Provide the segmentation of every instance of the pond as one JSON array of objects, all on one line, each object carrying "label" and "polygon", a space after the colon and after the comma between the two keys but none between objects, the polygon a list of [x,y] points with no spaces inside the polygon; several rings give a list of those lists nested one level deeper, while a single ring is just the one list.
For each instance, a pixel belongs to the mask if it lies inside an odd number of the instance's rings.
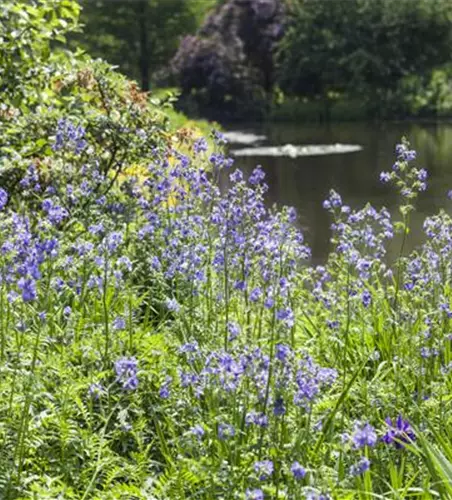
[{"label": "pond", "polygon": [[[287,144],[300,146],[331,145],[356,145],[362,148],[351,148],[350,152],[343,151],[305,156],[288,155],[284,156],[269,156],[265,150],[255,156],[235,156],[235,165],[248,174],[258,164],[262,165],[269,186],[268,203],[295,206],[299,215],[299,223],[312,250],[314,261],[323,262],[328,254],[331,221],[328,214],[321,206],[331,187],[340,193],[344,202],[354,208],[358,208],[369,202],[377,208],[385,206],[397,217],[398,198],[394,190],[379,181],[379,173],[384,170],[390,170],[395,160],[394,151],[402,136],[406,136],[418,154],[416,165],[427,169],[429,174],[427,191],[421,194],[418,200],[416,213],[412,217],[412,229],[409,239],[408,249],[417,246],[423,239],[422,223],[426,216],[436,213],[442,207],[452,211],[452,202],[447,197],[447,191],[452,188],[452,123],[433,123],[392,122],[383,124],[359,123],[304,125],[289,124],[259,124],[240,126],[239,130],[260,136],[256,144],[250,144],[250,137],[241,144],[229,144],[230,151],[257,146],[283,146]],[[396,240],[390,244],[389,254],[395,257],[400,247],[400,242]]]}]

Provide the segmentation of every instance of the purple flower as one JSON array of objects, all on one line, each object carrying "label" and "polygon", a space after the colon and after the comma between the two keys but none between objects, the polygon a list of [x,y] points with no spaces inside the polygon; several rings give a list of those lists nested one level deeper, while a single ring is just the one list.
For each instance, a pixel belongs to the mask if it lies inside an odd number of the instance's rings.
[{"label": "purple flower", "polygon": [[129,358],[124,357],[115,362],[115,369],[117,377],[117,381],[121,383],[124,390],[135,390],[138,386],[138,377],[137,379],[138,366],[137,361],[135,357]]},{"label": "purple flower", "polygon": [[369,307],[372,301],[372,297],[370,292],[368,290],[364,290],[362,294],[362,303],[365,308]]},{"label": "purple flower", "polygon": [[389,428],[385,435],[382,437],[382,441],[388,444],[394,444],[395,447],[399,449],[404,447],[404,443],[409,443],[415,440],[416,438],[415,434],[408,421],[404,420],[400,414],[393,422],[388,416],[385,421]]},{"label": "purple flower", "polygon": [[256,489],[250,490],[252,489],[247,489],[246,492],[246,500],[264,500],[264,494],[262,490],[260,489]]},{"label": "purple flower", "polygon": [[6,191],[4,189],[0,188],[0,210],[2,210],[6,205],[8,201],[8,195]]},{"label": "purple flower", "polygon": [[162,399],[166,399],[169,398],[170,394],[170,388],[172,381],[172,377],[168,376],[167,375],[164,382],[161,386],[159,391],[159,395]]},{"label": "purple flower", "polygon": [[423,168],[421,168],[418,172],[418,178],[420,181],[425,182],[427,178],[428,174],[426,170]]},{"label": "purple flower", "polygon": [[265,174],[262,170],[262,168],[259,164],[253,171],[251,175],[248,180],[251,185],[256,185],[263,181],[265,178]]},{"label": "purple flower", "polygon": [[274,305],[274,301],[272,297],[267,297],[264,302],[264,307],[268,309],[271,309]]},{"label": "purple flower", "polygon": [[291,354],[292,351],[291,351],[290,347],[283,344],[277,344],[276,347],[276,358],[280,361],[284,363],[288,358]]},{"label": "purple flower", "polygon": [[388,183],[391,179],[391,174],[388,172],[381,172],[380,175],[380,181],[383,183]]},{"label": "purple flower", "polygon": [[32,279],[28,279],[21,277],[17,284],[22,293],[22,299],[26,302],[30,302],[36,299],[37,295],[36,288],[36,282]]},{"label": "purple flower", "polygon": [[97,383],[92,383],[89,387],[88,392],[89,396],[95,400],[97,400],[105,393],[105,389],[101,384]]},{"label": "purple flower", "polygon": [[364,456],[360,458],[360,459],[357,463],[352,465],[350,468],[350,475],[354,476],[358,476],[361,475],[370,468],[370,462],[368,458]]},{"label": "purple flower", "polygon": [[276,313],[276,319],[282,321],[289,328],[293,327],[295,323],[294,315],[292,310],[289,308],[285,309],[279,310]]},{"label": "purple flower", "polygon": [[254,469],[256,473],[258,476],[259,480],[263,481],[269,479],[271,476],[274,470],[274,465],[272,461],[270,460],[262,460],[264,461],[259,461],[254,463]]},{"label": "purple flower", "polygon": [[241,170],[240,169],[236,169],[231,175],[230,173],[230,178],[231,182],[236,183],[241,182],[243,179],[243,174]]},{"label": "purple flower", "polygon": [[366,446],[374,447],[377,441],[377,436],[374,427],[367,423],[363,424],[357,421],[354,426],[354,431],[351,438],[353,442],[356,449],[362,448]]},{"label": "purple flower", "polygon": [[245,418],[245,422],[247,426],[254,424],[260,427],[267,427],[268,425],[268,420],[267,416],[263,413],[258,413],[254,411],[248,413]]},{"label": "purple flower", "polygon": [[240,333],[241,331],[240,327],[237,323],[233,322],[228,322],[227,327],[229,335],[229,341],[232,341],[236,339]]},{"label": "purple flower", "polygon": [[196,155],[198,155],[203,152],[207,151],[208,147],[207,141],[203,138],[199,138],[201,139],[196,140],[193,146],[193,149]]},{"label": "purple flower", "polygon": [[190,433],[200,439],[205,435],[205,431],[203,427],[200,425],[198,424],[196,425],[190,429]]},{"label": "purple flower", "polygon": [[124,330],[126,326],[126,323],[124,318],[120,316],[119,316],[115,318],[112,323],[114,331],[115,330]]},{"label": "purple flower", "polygon": [[260,298],[262,294],[262,293],[261,289],[257,287],[258,288],[254,288],[251,292],[249,298],[251,302],[257,302]]},{"label": "purple flower", "polygon": [[218,436],[220,440],[226,440],[231,438],[234,437],[235,433],[235,429],[232,425],[223,423],[220,423],[218,427]]},{"label": "purple flower", "polygon": [[286,409],[284,403],[284,399],[281,397],[280,397],[276,399],[273,406],[273,412],[275,416],[281,416],[285,414],[286,413]]},{"label": "purple flower", "polygon": [[166,298],[165,303],[167,309],[172,312],[179,312],[180,310],[180,305],[176,299],[172,298]]},{"label": "purple flower", "polygon": [[301,466],[301,465],[298,461],[294,461],[290,469],[295,479],[299,480],[304,478],[306,474],[306,472],[305,468]]},{"label": "purple flower", "polygon": [[227,140],[224,134],[218,131],[219,130],[215,130],[212,132],[213,138],[215,143],[219,145],[222,144],[227,144],[228,141]]},{"label": "purple flower", "polygon": [[330,190],[329,197],[323,203],[323,207],[328,210],[332,208],[340,208],[342,205],[342,201],[341,197],[338,193],[333,190]]}]

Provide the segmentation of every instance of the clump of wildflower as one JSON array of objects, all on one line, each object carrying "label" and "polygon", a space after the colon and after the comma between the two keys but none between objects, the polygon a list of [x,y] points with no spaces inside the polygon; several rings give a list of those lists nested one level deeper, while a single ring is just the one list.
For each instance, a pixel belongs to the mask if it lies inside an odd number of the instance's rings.
[{"label": "clump of wildflower", "polygon": [[395,447],[399,449],[404,447],[404,443],[406,444],[411,442],[415,440],[416,438],[415,434],[411,426],[408,421],[403,419],[404,418],[400,415],[393,421],[389,416],[384,420],[389,428],[385,435],[383,436],[382,440],[387,444],[394,444]]},{"label": "clump of wildflower", "polygon": [[86,148],[87,144],[85,138],[85,132],[84,128],[80,126],[76,126],[67,119],[60,119],[57,125],[57,129],[54,143],[52,147],[53,151],[58,151],[67,147],[72,150],[78,155]]},{"label": "clump of wildflower", "polygon": [[137,376],[138,370],[138,364],[136,358],[133,357],[129,358],[123,357],[115,362],[115,369],[117,377],[117,381],[121,383],[123,390],[135,390],[138,386],[138,380]]}]

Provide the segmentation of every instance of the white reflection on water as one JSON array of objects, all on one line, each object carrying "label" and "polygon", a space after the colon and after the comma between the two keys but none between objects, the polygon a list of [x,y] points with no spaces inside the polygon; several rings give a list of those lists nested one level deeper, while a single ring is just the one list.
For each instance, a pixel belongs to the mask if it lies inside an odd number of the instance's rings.
[{"label": "white reflection on water", "polygon": [[287,144],[283,146],[272,146],[254,147],[232,150],[231,153],[236,156],[249,156],[253,157],[262,156],[273,157],[286,156],[291,158],[295,158],[303,156],[313,156],[337,154],[349,153],[361,151],[363,146],[351,144],[338,144],[300,145]]}]

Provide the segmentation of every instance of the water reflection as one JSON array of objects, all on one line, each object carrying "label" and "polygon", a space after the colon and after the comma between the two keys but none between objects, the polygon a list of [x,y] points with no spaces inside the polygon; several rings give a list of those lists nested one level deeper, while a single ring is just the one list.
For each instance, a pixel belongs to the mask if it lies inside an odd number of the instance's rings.
[{"label": "water reflection", "polygon": [[[293,158],[283,157],[240,157],[235,160],[236,165],[249,174],[256,164],[262,164],[269,185],[268,202],[295,206],[298,211],[302,228],[311,247],[315,261],[323,261],[329,252],[330,218],[321,205],[331,187],[339,192],[345,202],[355,208],[361,207],[368,201],[378,208],[384,205],[396,216],[398,199],[393,191],[379,182],[379,171],[389,170],[394,162],[394,148],[404,134],[418,153],[417,165],[425,167],[429,173],[428,190],[420,195],[417,212],[413,215],[413,230],[409,239],[409,247],[413,248],[422,241],[422,223],[426,215],[436,213],[440,207],[452,210],[452,202],[447,199],[446,194],[452,187],[452,124],[404,123],[368,124],[334,124],[306,126],[276,124],[270,126],[252,125],[243,130],[268,137],[265,145],[298,144],[360,144],[364,149],[348,154]],[[395,240],[389,250],[393,255],[398,252],[399,245]]]}]

